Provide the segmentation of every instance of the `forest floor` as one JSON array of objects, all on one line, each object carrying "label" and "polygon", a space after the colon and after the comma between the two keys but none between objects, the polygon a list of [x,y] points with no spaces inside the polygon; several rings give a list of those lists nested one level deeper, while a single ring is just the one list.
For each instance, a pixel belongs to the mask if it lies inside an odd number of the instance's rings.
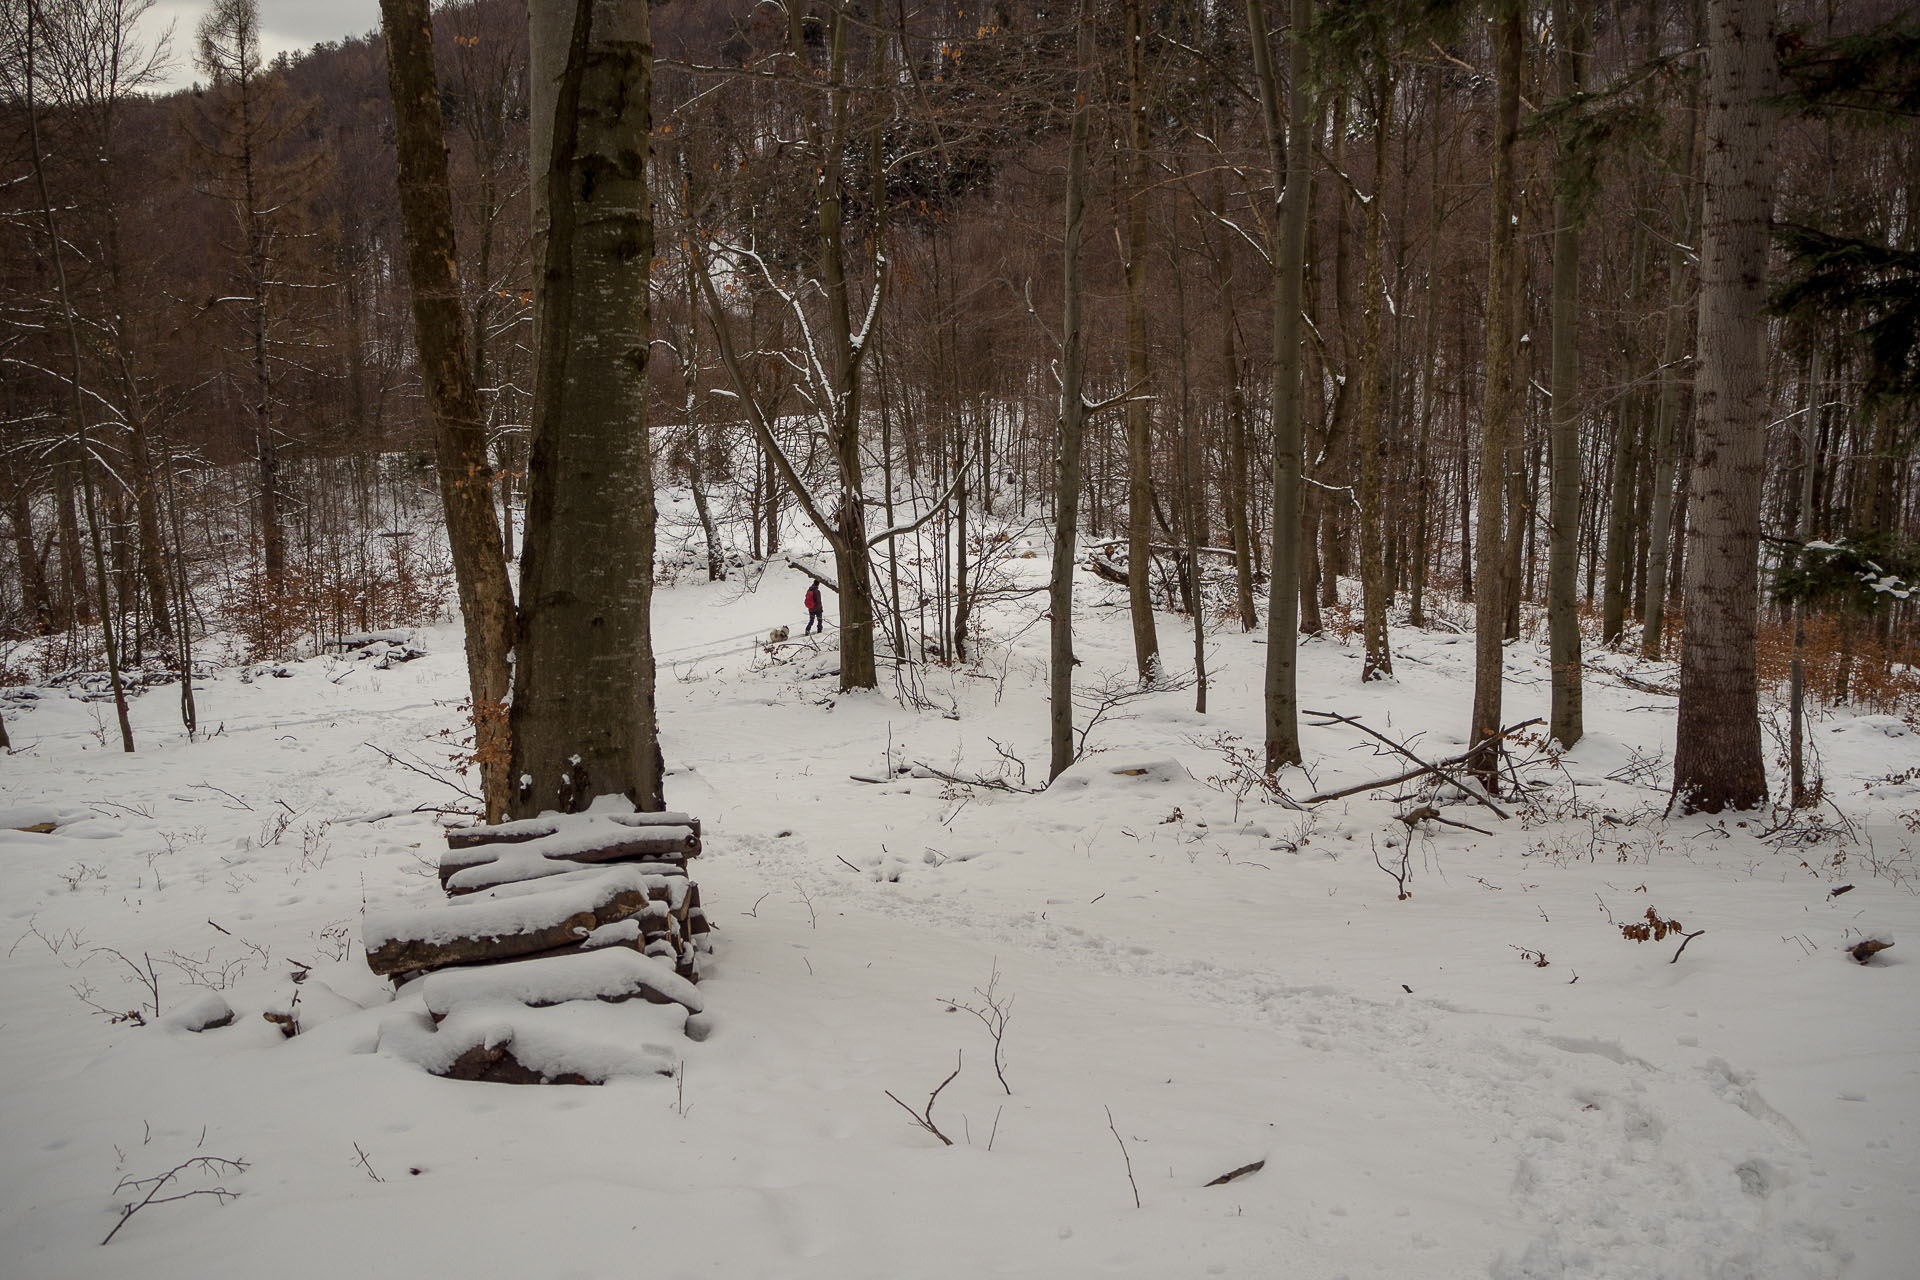
[{"label": "forest floor", "polygon": [[[1392,788],[1296,811],[1264,799],[1246,762],[1260,751],[1263,645],[1224,620],[1208,636],[1208,713],[1187,686],[1124,700],[1090,730],[1085,759],[1044,793],[939,778],[1044,779],[1047,717],[1043,596],[987,611],[972,665],[924,670],[915,696],[837,693],[829,643],[755,644],[777,625],[801,632],[803,578],[776,566],[757,580],[663,588],[655,602],[668,804],[703,818],[706,850],[692,866],[716,929],[702,985],[714,1032],[677,1045],[679,1077],[617,1078],[597,1089],[440,1081],[379,1044],[394,992],[365,967],[361,913],[439,900],[433,872],[451,788],[391,760],[444,763],[464,690],[457,628],[417,631],[426,657],[385,670],[335,656],[210,674],[198,696],[205,737],[186,741],[168,688],[135,700],[136,755],[118,751],[109,706],[46,689],[6,710],[17,751],[0,764],[0,808],[53,810],[51,834],[0,832],[0,1274],[12,1277],[754,1277],[1796,1277],[1909,1276],[1920,1249],[1920,1035],[1919,894],[1920,733],[1893,717],[1822,711],[1813,731],[1831,802],[1810,817],[1664,818],[1674,717],[1671,668],[1599,652],[1587,690],[1587,739],[1561,758],[1525,745],[1509,819],[1464,803],[1411,830]],[[1471,692],[1472,636],[1395,627],[1396,679],[1360,686],[1358,647],[1327,638],[1302,647],[1302,698],[1442,756],[1461,750]],[[1310,773],[1282,776],[1293,797],[1399,771],[1363,733],[1339,724],[1305,731]],[[1078,681],[1131,679],[1129,620],[1112,588],[1082,576]],[[1547,713],[1546,655],[1528,641],[1508,650],[1508,721]],[[193,1034],[169,1019],[213,988],[238,1012],[234,1026]],[[953,1147],[913,1124],[888,1091],[916,1110],[959,1064],[930,1113]],[[298,991],[304,1032],[289,1040],[261,1017]],[[1169,668],[1191,665],[1191,632],[1160,615]],[[122,1223],[153,1178],[204,1156],[236,1163],[186,1168]],[[1637,943],[1621,930],[1649,914],[1683,932]],[[1862,965],[1847,950],[1869,935],[1904,941]],[[1044,574],[1044,546],[1016,547],[1015,570]]]}]

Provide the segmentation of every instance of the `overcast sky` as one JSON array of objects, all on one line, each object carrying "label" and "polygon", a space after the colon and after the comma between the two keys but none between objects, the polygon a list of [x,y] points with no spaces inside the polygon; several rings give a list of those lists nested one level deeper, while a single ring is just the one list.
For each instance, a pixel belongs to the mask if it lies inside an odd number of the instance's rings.
[{"label": "overcast sky", "polygon": [[[380,25],[378,0],[258,0],[264,54],[268,59],[282,51],[304,51],[316,43],[367,33]],[[184,87],[199,77],[193,65],[196,29],[209,4],[207,0],[157,0],[141,27],[150,41],[172,23],[172,68],[164,87]]]}]

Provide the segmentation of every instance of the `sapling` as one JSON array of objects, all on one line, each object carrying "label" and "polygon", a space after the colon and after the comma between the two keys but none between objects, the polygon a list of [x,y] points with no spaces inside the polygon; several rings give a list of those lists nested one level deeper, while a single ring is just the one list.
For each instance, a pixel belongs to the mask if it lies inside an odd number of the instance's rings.
[{"label": "sapling", "polygon": [[245,1160],[206,1156],[197,1156],[185,1161],[162,1173],[148,1178],[123,1178],[114,1189],[115,1196],[126,1190],[146,1192],[136,1201],[130,1201],[122,1207],[119,1221],[101,1242],[103,1246],[111,1241],[134,1215],[150,1205],[176,1202],[197,1196],[211,1195],[221,1203],[238,1198],[239,1193],[220,1186],[177,1191],[172,1194],[162,1195],[182,1174],[196,1170],[209,1176],[217,1177],[245,1171],[248,1167]]},{"label": "sapling", "polygon": [[988,1031],[994,1042],[993,1063],[996,1074],[1006,1094],[1011,1096],[1011,1090],[1004,1076],[1004,1035],[1010,1017],[1013,995],[1000,996],[997,989],[1000,976],[996,960],[991,971],[989,981],[984,989],[976,987],[973,994],[978,998],[978,1003],[950,998],[941,1000],[949,1012],[965,1011],[977,1018]]}]

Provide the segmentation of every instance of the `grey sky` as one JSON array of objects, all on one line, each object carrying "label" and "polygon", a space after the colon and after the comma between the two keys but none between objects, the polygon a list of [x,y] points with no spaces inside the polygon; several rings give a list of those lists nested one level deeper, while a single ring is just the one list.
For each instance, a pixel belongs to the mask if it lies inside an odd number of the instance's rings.
[{"label": "grey sky", "polygon": [[[336,40],[376,29],[380,23],[378,0],[259,0],[263,50],[268,58],[282,51],[305,51],[317,42]],[[192,62],[196,27],[209,6],[206,0],[157,0],[141,27],[150,41],[169,25],[173,24],[172,67],[165,88],[185,87],[198,77]]]}]

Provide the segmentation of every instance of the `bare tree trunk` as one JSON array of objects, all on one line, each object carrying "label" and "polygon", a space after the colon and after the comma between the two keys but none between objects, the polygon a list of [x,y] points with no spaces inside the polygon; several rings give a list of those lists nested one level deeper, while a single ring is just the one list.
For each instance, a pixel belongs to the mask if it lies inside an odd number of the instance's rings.
[{"label": "bare tree trunk", "polygon": [[583,809],[597,794],[624,794],[641,810],[664,806],[650,621],[655,518],[648,436],[649,284],[653,231],[647,180],[652,56],[646,6],[633,0],[578,0],[553,113],[532,126],[550,136],[549,170],[534,177],[547,187],[545,254],[536,299],[539,351],[511,725],[516,815]]},{"label": "bare tree trunk", "polygon": [[1432,73],[1433,91],[1429,153],[1430,179],[1428,198],[1427,257],[1427,280],[1420,385],[1420,422],[1414,469],[1415,488],[1412,565],[1409,598],[1409,622],[1416,627],[1426,627],[1425,593],[1430,557],[1429,523],[1433,483],[1430,458],[1430,440],[1437,399],[1435,384],[1437,354],[1438,272],[1442,201],[1440,173],[1440,105],[1444,77],[1437,70]]},{"label": "bare tree trunk", "polygon": [[[1802,597],[1795,597],[1792,612],[1792,656],[1790,665],[1789,728],[1789,774],[1791,807],[1797,809],[1813,806],[1817,793],[1807,788],[1804,755],[1805,729],[1805,666],[1807,601]],[[1803,547],[1813,534],[1813,494],[1823,365],[1821,345],[1814,343],[1808,374],[1806,421],[1802,424],[1798,514],[1796,522],[1796,539]]]},{"label": "bare tree trunk", "polygon": [[1049,782],[1074,761],[1072,683],[1073,654],[1072,639],[1073,576],[1077,559],[1077,531],[1086,404],[1083,396],[1082,273],[1086,172],[1091,94],[1095,60],[1091,0],[1078,0],[1075,98],[1070,130],[1065,197],[1065,236],[1063,252],[1063,305],[1059,433],[1055,493],[1055,532],[1049,591],[1050,627],[1050,743]]},{"label": "bare tree trunk", "polygon": [[1360,562],[1363,602],[1363,651],[1362,682],[1393,675],[1386,618],[1390,589],[1384,562],[1383,475],[1386,461],[1383,407],[1385,377],[1382,333],[1385,292],[1382,252],[1389,148],[1387,135],[1393,88],[1390,60],[1376,56],[1372,88],[1375,105],[1374,169],[1372,191],[1364,212],[1362,378],[1358,448],[1360,455],[1359,514]]},{"label": "bare tree trunk", "polygon": [[1476,645],[1475,688],[1468,745],[1475,749],[1469,768],[1491,789],[1496,787],[1504,669],[1503,637],[1508,610],[1503,517],[1506,484],[1505,463],[1518,427],[1514,381],[1516,346],[1511,298],[1516,252],[1514,155],[1523,60],[1524,12],[1519,0],[1501,0],[1495,39],[1497,79],[1493,146],[1484,402],[1477,501],[1475,580]]},{"label": "bare tree trunk", "polygon": [[1307,135],[1309,130],[1308,53],[1305,37],[1313,15],[1312,0],[1292,0],[1287,119],[1282,133],[1279,75],[1269,42],[1265,0],[1247,0],[1250,34],[1269,162],[1277,180],[1284,173],[1286,183],[1277,197],[1276,238],[1269,251],[1273,295],[1271,413],[1273,436],[1273,477],[1272,544],[1265,685],[1265,767],[1268,772],[1303,761],[1298,724],[1297,659],[1302,541],[1301,314],[1309,192]]},{"label": "bare tree trunk", "polygon": [[56,626],[62,630],[92,621],[93,610],[87,596],[89,585],[84,564],[79,512],[74,479],[78,465],[71,442],[63,441],[54,450],[53,465],[59,576],[55,615]]},{"label": "bare tree trunk", "polygon": [[[1253,595],[1253,540],[1250,525],[1247,403],[1237,350],[1237,332],[1232,243],[1227,240],[1215,254],[1216,283],[1222,301],[1222,375],[1226,385],[1227,447],[1226,471],[1223,496],[1235,560],[1237,611],[1244,631],[1251,631],[1259,625]],[[1225,217],[1226,201],[1223,171],[1215,168],[1212,192],[1215,215]]]},{"label": "bare tree trunk", "polygon": [[1648,658],[1661,657],[1668,585],[1668,558],[1671,539],[1683,383],[1681,373],[1689,318],[1685,304],[1690,294],[1691,276],[1687,251],[1696,222],[1693,177],[1699,99],[1694,82],[1689,80],[1672,220],[1672,243],[1668,256],[1668,291],[1655,428],[1646,581],[1643,593],[1642,655]]},{"label": "bare tree trunk", "polygon": [[[1551,681],[1550,735],[1564,747],[1571,747],[1583,737],[1582,660],[1577,611],[1578,540],[1582,475],[1579,429],[1582,408],[1579,381],[1578,322],[1581,224],[1585,216],[1585,198],[1579,193],[1589,159],[1573,154],[1573,144],[1563,140],[1558,161],[1552,287],[1551,436],[1552,456],[1551,523],[1547,596]],[[1563,94],[1570,97],[1583,92],[1591,16],[1591,0],[1560,0],[1555,11]]]},{"label": "bare tree trunk", "polygon": [[1697,438],[1683,603],[1684,622],[1673,800],[1682,812],[1752,809],[1764,803],[1767,793],[1759,723],[1755,643],[1759,535],[1766,435],[1766,293],[1769,213],[1774,179],[1773,126],[1765,101],[1778,79],[1772,37],[1774,0],[1709,0],[1707,88]]},{"label": "bare tree trunk", "polygon": [[[826,298],[832,389],[838,399],[827,428],[839,478],[839,491],[834,508],[835,535],[832,539],[840,597],[839,638],[841,691],[876,687],[875,594],[866,528],[863,462],[860,437],[861,365],[874,344],[875,332],[853,333],[845,253],[841,181],[848,142],[847,15],[843,1],[829,6],[826,38],[829,58],[827,119],[823,128],[816,119],[810,137],[821,160],[815,211],[822,282]],[[884,288],[885,259],[876,237],[875,269],[868,315],[877,324],[879,292]],[[795,59],[803,58],[806,45],[800,9],[789,8],[790,39]],[[884,224],[884,205],[877,213],[876,227]]]},{"label": "bare tree trunk", "polygon": [[15,559],[20,571],[23,611],[40,635],[48,634],[53,628],[53,598],[46,578],[45,565],[34,536],[31,495],[24,476],[16,475],[11,482],[8,509],[13,531]]},{"label": "bare tree trunk", "polygon": [[1126,173],[1125,341],[1127,402],[1129,601],[1138,679],[1144,686],[1158,681],[1161,668],[1151,592],[1152,404],[1148,397],[1149,371],[1146,319],[1146,293],[1150,130],[1146,59],[1147,25],[1144,0],[1125,0],[1128,107],[1128,147]]},{"label": "bare tree trunk", "polygon": [[[1635,384],[1620,397],[1609,473],[1605,563],[1602,592],[1602,644],[1612,647],[1621,643],[1624,633],[1633,550],[1634,478],[1637,471],[1646,397]],[[1647,237],[1638,224],[1633,228],[1628,311],[1635,318],[1641,313],[1648,291]],[[1624,345],[1624,355],[1629,377],[1636,384],[1646,371],[1636,335],[1639,325],[1629,318]]]},{"label": "bare tree trunk", "polygon": [[394,120],[400,202],[405,225],[414,328],[433,429],[437,473],[464,627],[471,711],[487,821],[501,821],[511,801],[507,700],[511,682],[509,657],[514,641],[514,605],[493,505],[493,474],[487,455],[485,416],[474,377],[460,291],[440,95],[427,0],[381,0]]},{"label": "bare tree trunk", "polygon": [[85,515],[93,563],[99,621],[123,749],[128,754],[135,750],[120,663],[113,611],[108,595],[106,566],[92,483],[85,397],[82,384],[83,366],[78,320],[68,285],[61,239],[46,175],[40,136],[35,80],[37,4],[27,5],[25,51],[25,102],[33,172],[40,198],[42,219],[48,240],[48,253],[54,268],[58,300],[68,338],[70,406]]}]

